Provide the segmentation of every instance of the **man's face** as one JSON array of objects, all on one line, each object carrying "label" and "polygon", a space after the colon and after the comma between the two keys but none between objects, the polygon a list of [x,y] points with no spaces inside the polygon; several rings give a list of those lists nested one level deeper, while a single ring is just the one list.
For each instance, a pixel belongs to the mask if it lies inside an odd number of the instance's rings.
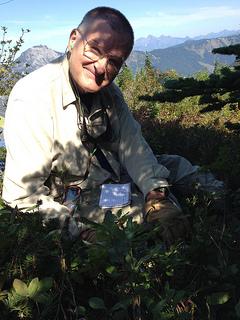
[{"label": "man's face", "polygon": [[68,46],[70,51],[69,65],[70,73],[78,88],[83,93],[93,93],[98,91],[102,88],[108,86],[115,78],[122,64],[128,53],[125,48],[127,47],[127,41],[123,39],[124,37],[113,31],[109,25],[105,21],[97,20],[89,32],[82,34],[77,30],[72,31],[70,37]]}]

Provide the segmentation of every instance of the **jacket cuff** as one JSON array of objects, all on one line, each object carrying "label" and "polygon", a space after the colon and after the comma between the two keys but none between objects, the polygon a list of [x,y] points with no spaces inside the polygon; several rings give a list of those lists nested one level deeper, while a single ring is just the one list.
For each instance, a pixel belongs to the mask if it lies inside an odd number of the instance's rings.
[{"label": "jacket cuff", "polygon": [[142,191],[144,196],[144,200],[149,192],[154,190],[155,189],[163,187],[168,187],[170,186],[167,180],[163,179],[160,180],[150,181],[144,185],[144,187]]}]

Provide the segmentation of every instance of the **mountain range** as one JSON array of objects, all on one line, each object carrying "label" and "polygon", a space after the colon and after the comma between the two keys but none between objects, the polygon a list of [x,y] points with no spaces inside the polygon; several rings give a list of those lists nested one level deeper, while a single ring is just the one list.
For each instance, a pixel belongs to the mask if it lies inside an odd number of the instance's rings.
[{"label": "mountain range", "polygon": [[14,68],[17,72],[24,73],[26,70],[28,73],[33,71],[46,64],[62,55],[63,53],[51,49],[44,45],[40,45],[38,46],[34,46],[24,51],[19,57],[16,61],[16,65]]},{"label": "mountain range", "polygon": [[[209,39],[191,40],[188,38],[184,38],[185,42],[165,48],[159,48],[154,50],[146,50],[142,51],[133,49],[133,51],[127,60],[127,65],[135,72],[139,70],[143,67],[147,51],[154,67],[160,69],[161,71],[165,71],[169,69],[174,69],[183,76],[188,76],[199,71],[204,69],[212,72],[216,61],[225,64],[233,64],[235,56],[217,55],[212,54],[212,49],[219,47],[240,43],[240,34],[225,37],[211,38],[214,34],[209,34]],[[17,60],[18,62],[15,68],[18,72],[24,72],[26,69],[26,64],[28,65],[27,72],[30,72],[58,57],[64,53],[62,53],[51,49],[46,46],[41,45],[39,46],[35,46],[24,51]],[[174,38],[177,42],[181,38]],[[227,33],[226,29],[223,33]]]},{"label": "mountain range", "polygon": [[201,35],[194,37],[175,37],[162,35],[158,37],[151,35],[146,36],[148,37],[142,37],[135,40],[134,46],[134,50],[143,51],[149,51],[157,49],[162,49],[177,45],[189,40],[194,40],[211,39],[215,38],[226,37],[238,34],[240,33],[240,30],[223,30],[219,32],[212,32],[205,35]]},{"label": "mountain range", "polygon": [[[154,67],[160,69],[161,71],[165,71],[169,69],[175,69],[180,74],[184,76],[189,76],[201,70],[207,70],[208,72],[212,72],[216,62],[229,65],[233,64],[236,56],[230,56],[217,54],[213,54],[212,51],[215,48],[232,45],[240,43],[240,35],[212,39],[194,40],[189,40],[181,44],[163,49],[159,49],[153,50],[148,53]],[[139,51],[133,51],[126,62],[131,68],[135,72],[144,66],[145,56],[145,52]]]}]

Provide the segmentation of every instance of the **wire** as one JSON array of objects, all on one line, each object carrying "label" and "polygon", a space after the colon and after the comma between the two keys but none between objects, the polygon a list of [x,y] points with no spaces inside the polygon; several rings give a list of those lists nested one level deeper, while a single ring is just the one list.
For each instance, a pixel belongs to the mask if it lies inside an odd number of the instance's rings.
[{"label": "wire", "polygon": [[1,3],[0,4],[1,5],[7,4],[8,3],[13,1],[15,0],[8,0],[8,1]]}]

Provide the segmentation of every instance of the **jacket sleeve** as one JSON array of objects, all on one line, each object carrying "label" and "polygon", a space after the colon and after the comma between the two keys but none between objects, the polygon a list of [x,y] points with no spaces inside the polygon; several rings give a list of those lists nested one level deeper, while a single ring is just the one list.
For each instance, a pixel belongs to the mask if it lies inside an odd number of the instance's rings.
[{"label": "jacket sleeve", "polygon": [[149,191],[159,187],[167,186],[169,185],[166,179],[168,178],[169,172],[167,168],[160,164],[158,162],[151,149],[143,137],[139,123],[134,119],[118,88],[116,98],[120,124],[120,134],[119,155],[120,161],[127,170],[134,182],[139,188],[141,190],[145,197]]},{"label": "jacket sleeve", "polygon": [[20,80],[10,94],[5,119],[4,136],[6,144],[7,150],[6,164],[4,176],[2,197],[5,203],[14,208],[17,206],[21,211],[25,211],[35,208],[37,203],[42,203],[39,207],[40,213],[41,211],[46,219],[57,218],[64,221],[69,212],[66,207],[54,201],[50,194],[49,190],[44,184],[50,174],[52,163],[53,126],[51,116],[50,105],[49,101],[45,101],[41,94],[34,95],[28,87],[29,92],[26,92],[26,84],[22,85]]}]

